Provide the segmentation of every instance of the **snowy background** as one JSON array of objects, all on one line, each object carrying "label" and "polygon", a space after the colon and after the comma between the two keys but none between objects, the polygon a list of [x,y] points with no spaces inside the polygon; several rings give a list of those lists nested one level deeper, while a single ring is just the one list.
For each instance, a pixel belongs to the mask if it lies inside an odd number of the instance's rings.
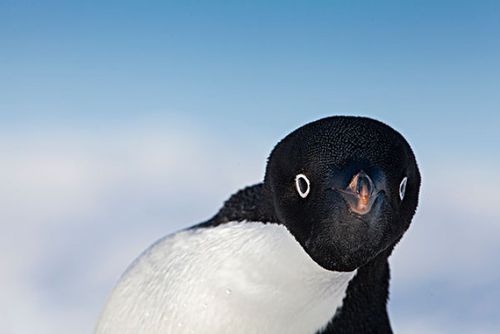
[{"label": "snowy background", "polygon": [[89,2],[17,1],[0,1],[0,289],[0,333],[90,333],[106,297],[127,265],[147,246],[165,234],[210,218],[233,191],[262,180],[266,158],[277,141],[295,128],[321,117],[337,114],[364,115],[383,120],[403,133],[413,146],[423,175],[421,201],[415,221],[393,255],[390,312],[396,333],[497,333],[500,329],[500,123],[500,3],[496,1],[267,1]]}]

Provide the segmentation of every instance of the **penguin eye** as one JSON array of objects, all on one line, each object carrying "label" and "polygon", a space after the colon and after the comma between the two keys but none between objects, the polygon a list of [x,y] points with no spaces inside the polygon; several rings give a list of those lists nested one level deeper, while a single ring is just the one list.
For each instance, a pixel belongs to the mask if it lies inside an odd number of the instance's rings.
[{"label": "penguin eye", "polygon": [[303,174],[297,174],[295,178],[295,183],[296,189],[298,193],[302,198],[306,198],[308,195],[310,191],[310,182],[308,178]]},{"label": "penguin eye", "polygon": [[400,184],[399,189],[399,194],[401,201],[403,200],[405,195],[407,182],[407,177],[404,177]]}]

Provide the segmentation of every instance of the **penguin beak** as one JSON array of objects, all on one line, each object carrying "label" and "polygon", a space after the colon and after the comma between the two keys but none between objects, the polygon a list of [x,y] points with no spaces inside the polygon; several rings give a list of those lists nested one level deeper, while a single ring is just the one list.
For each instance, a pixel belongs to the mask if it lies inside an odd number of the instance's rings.
[{"label": "penguin beak", "polygon": [[353,176],[353,177],[347,188],[339,191],[343,196],[349,206],[350,210],[356,214],[363,215],[371,211],[372,206],[375,201],[377,194],[374,184],[370,177],[363,171]]}]

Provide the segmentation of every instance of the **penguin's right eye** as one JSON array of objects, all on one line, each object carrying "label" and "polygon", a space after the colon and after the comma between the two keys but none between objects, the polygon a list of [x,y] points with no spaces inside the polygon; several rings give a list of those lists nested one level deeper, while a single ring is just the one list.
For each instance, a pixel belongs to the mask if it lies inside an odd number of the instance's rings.
[{"label": "penguin's right eye", "polygon": [[306,198],[308,195],[310,191],[310,182],[308,178],[303,174],[297,174],[295,178],[295,183],[296,189],[298,193],[302,198]]},{"label": "penguin's right eye", "polygon": [[400,200],[402,201],[404,198],[406,191],[406,187],[408,178],[406,177],[404,177],[400,184],[399,188],[399,192]]}]

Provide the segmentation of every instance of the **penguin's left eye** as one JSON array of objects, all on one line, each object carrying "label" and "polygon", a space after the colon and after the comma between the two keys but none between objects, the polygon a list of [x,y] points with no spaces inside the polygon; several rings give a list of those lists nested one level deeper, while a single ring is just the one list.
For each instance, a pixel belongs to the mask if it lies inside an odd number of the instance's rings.
[{"label": "penguin's left eye", "polygon": [[298,193],[302,198],[306,198],[308,195],[310,191],[310,182],[308,178],[303,174],[297,174],[295,178],[295,183],[296,189]]},{"label": "penguin's left eye", "polygon": [[402,201],[404,198],[406,190],[407,181],[407,177],[404,177],[400,184],[399,188],[399,192],[400,200]]}]

